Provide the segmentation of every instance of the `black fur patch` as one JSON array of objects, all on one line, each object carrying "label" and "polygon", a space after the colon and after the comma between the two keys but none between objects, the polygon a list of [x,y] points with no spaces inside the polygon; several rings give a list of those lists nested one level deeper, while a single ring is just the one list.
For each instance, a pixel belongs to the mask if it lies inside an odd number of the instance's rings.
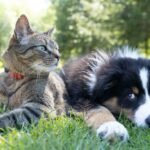
[{"label": "black fur patch", "polygon": [[[113,97],[117,97],[117,102],[119,107],[135,110],[144,102],[144,97],[145,95],[140,78],[139,73],[142,68],[146,68],[150,72],[150,60],[142,58],[133,58],[129,56],[121,57],[115,53],[115,55],[110,56],[105,53],[101,52],[97,52],[95,53],[89,54],[83,57],[68,63],[63,67],[63,71],[62,76],[64,80],[69,94],[68,103],[73,107],[77,109],[87,109],[93,107],[98,104],[104,105],[102,104]],[[135,94],[135,98],[131,100],[130,96],[133,92],[131,87],[137,87],[140,93]],[[149,93],[150,91],[150,85],[149,87]]]}]

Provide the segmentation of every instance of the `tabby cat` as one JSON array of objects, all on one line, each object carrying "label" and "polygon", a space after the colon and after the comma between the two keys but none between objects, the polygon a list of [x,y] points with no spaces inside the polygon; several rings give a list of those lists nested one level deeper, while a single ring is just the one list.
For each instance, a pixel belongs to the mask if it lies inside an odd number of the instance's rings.
[{"label": "tabby cat", "polygon": [[65,108],[64,103],[64,98],[65,90],[64,83],[58,75],[51,71],[57,66],[60,56],[57,43],[51,39],[52,29],[47,32],[41,33],[37,33],[33,32],[25,15],[21,15],[19,19],[17,20],[15,28],[14,33],[10,41],[8,48],[3,56],[6,68],[10,71],[9,72],[5,72],[0,75],[0,102],[2,103],[12,110],[0,115],[0,128],[13,127],[19,127],[30,124],[32,122],[37,123],[39,119],[42,114],[51,114],[52,116],[56,116],[63,113]]}]

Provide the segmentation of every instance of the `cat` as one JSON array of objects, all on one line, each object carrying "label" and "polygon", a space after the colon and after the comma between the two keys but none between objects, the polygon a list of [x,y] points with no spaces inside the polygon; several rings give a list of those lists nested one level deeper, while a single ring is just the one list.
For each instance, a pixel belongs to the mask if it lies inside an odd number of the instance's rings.
[{"label": "cat", "polygon": [[11,109],[11,110],[0,115],[0,128],[15,127],[21,127],[33,123],[37,124],[42,114],[44,115],[49,114],[53,117],[64,113],[65,107],[64,97],[65,93],[65,86],[61,78],[55,73],[53,71],[56,67],[59,61],[60,55],[58,45],[51,37],[53,29],[43,33],[38,33],[34,32],[31,28],[28,20],[25,15],[21,15],[18,19],[15,27],[13,36],[10,40],[9,45],[3,56],[5,66],[9,71],[0,74],[0,102]]}]

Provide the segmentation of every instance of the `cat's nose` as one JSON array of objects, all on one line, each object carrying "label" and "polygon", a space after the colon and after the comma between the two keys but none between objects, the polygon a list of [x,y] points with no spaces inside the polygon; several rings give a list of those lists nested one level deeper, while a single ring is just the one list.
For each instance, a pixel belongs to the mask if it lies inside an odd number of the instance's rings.
[{"label": "cat's nose", "polygon": [[60,53],[55,53],[54,55],[57,60],[59,61],[60,57]]}]

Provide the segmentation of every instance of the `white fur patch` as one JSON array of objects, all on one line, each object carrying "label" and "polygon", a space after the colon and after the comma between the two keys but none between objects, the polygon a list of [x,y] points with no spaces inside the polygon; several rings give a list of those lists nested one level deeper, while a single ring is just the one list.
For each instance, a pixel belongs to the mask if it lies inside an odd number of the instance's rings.
[{"label": "white fur patch", "polygon": [[129,137],[127,129],[120,123],[116,121],[109,121],[111,122],[107,122],[101,125],[97,130],[97,135],[103,138],[104,139],[108,139],[117,137],[121,139],[119,140],[126,141],[127,141]]},{"label": "white fur patch", "polygon": [[135,117],[134,120],[137,125],[143,127],[147,127],[147,125],[145,121],[150,114],[150,96],[148,92],[148,70],[144,68],[143,67],[140,71],[140,77],[144,91],[145,91],[145,103],[140,106],[139,107],[136,111],[135,113]]},{"label": "white fur patch", "polygon": [[95,75],[92,71],[91,73],[87,73],[89,74],[85,77],[86,79],[87,77],[88,81],[87,83],[89,87],[91,92],[92,92],[95,86],[97,78],[96,77],[96,73]]},{"label": "white fur patch", "polygon": [[95,86],[97,80],[96,73],[97,71],[100,67],[101,66],[108,60],[109,60],[109,57],[105,52],[99,51],[96,52],[91,54],[91,56],[89,56],[87,64],[88,62],[89,64],[89,66],[91,70],[87,72],[83,72],[85,73],[84,79],[85,77],[87,80],[87,84],[90,90],[90,92],[92,92]]},{"label": "white fur patch", "polygon": [[139,56],[138,51],[137,49],[131,49],[130,47],[126,46],[124,47],[123,48],[118,50],[117,54],[114,55],[118,55],[116,56],[123,58],[128,58],[137,59],[142,56]]}]

